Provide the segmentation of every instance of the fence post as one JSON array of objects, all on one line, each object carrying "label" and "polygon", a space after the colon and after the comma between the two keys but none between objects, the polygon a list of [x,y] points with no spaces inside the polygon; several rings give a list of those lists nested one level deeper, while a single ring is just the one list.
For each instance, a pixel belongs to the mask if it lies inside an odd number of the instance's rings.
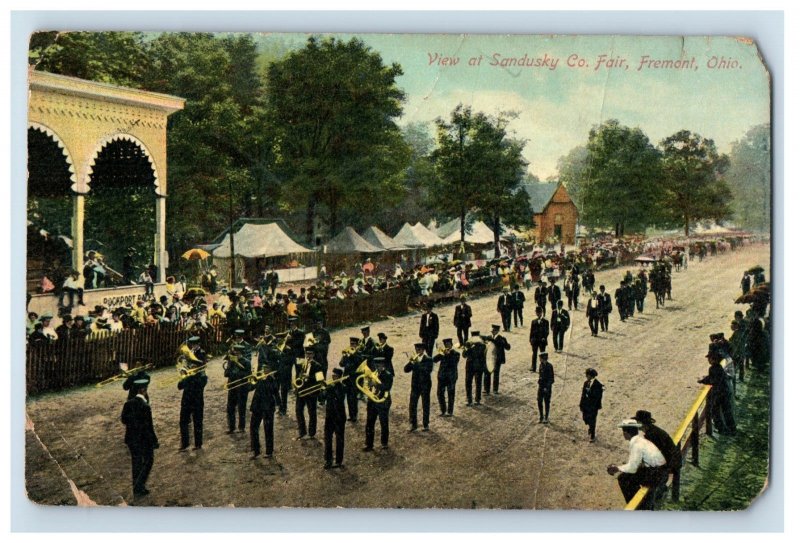
[{"label": "fence post", "polygon": [[704,411],[705,415],[705,419],[706,433],[709,436],[713,436],[712,415],[712,407],[707,396]]},{"label": "fence post", "polygon": [[699,439],[700,427],[699,418],[696,412],[693,417],[692,424],[692,430],[690,438],[691,442],[692,456],[692,464],[698,467],[699,463]]},{"label": "fence post", "polygon": [[671,497],[673,502],[677,502],[679,500],[680,494],[681,471],[682,470],[678,469],[673,472],[671,493]]}]

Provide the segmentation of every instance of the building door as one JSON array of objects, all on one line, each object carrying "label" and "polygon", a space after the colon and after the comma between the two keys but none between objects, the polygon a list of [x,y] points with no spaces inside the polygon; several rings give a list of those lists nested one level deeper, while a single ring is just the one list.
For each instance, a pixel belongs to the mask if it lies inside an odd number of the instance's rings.
[{"label": "building door", "polygon": [[560,224],[556,224],[558,225],[554,225],[554,237],[555,237],[561,242],[563,241],[562,236],[562,225]]}]

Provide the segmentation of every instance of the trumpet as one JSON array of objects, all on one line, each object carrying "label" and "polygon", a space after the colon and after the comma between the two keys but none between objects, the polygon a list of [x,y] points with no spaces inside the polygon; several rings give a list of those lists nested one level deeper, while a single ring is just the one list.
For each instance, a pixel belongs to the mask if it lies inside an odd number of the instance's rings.
[{"label": "trumpet", "polygon": [[366,367],[366,360],[359,368],[355,383],[356,387],[371,401],[375,403],[381,403],[386,401],[389,396],[388,392],[384,393],[375,390],[375,386],[381,384],[378,374],[367,366]]},{"label": "trumpet", "polygon": [[342,382],[351,376],[344,376],[338,379],[334,379],[327,381],[322,381],[317,383],[306,389],[299,392],[297,397],[303,397],[320,392],[338,383]]},{"label": "trumpet", "polygon": [[100,382],[94,386],[98,388],[127,378],[141,371],[143,371],[154,368],[152,363],[145,364],[147,365],[127,370],[125,370],[118,374]]},{"label": "trumpet", "polygon": [[277,369],[271,372],[257,371],[245,377],[232,381],[227,382],[224,386],[224,390],[229,391],[245,385],[254,385],[258,382],[266,379],[277,373]]}]

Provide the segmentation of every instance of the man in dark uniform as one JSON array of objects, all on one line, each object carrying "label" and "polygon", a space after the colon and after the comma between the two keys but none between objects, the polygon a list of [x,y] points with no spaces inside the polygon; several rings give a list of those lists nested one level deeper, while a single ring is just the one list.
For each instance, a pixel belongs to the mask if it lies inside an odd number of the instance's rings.
[{"label": "man in dark uniform", "polygon": [[503,331],[509,332],[511,327],[512,314],[514,307],[514,302],[510,293],[508,286],[505,286],[502,293],[499,297],[497,303],[497,312],[500,314],[503,327]]},{"label": "man in dark uniform", "polygon": [[295,317],[289,317],[288,319],[289,327],[287,345],[295,359],[300,359],[304,358],[304,353],[305,331],[298,328],[298,319]]},{"label": "man in dark uniform", "polygon": [[598,297],[601,309],[599,318],[601,330],[607,332],[608,330],[609,315],[613,309],[611,297],[605,290],[605,286],[600,284]]},{"label": "man in dark uniform", "polygon": [[349,415],[348,420],[356,423],[358,415],[358,391],[356,384],[357,370],[364,358],[358,353],[359,338],[355,337],[350,337],[350,348],[343,351],[339,366],[343,368],[343,374],[349,378],[345,382],[345,389],[346,401]]},{"label": "man in dark uniform", "polygon": [[425,350],[429,357],[431,356],[435,342],[439,334],[439,320],[437,315],[432,312],[432,304],[427,304],[425,313],[424,313],[421,318],[419,330],[419,336],[422,342],[425,346]]},{"label": "man in dark uniform", "polygon": [[647,292],[647,280],[640,277],[642,276],[637,276],[635,280],[634,279],[633,291],[635,302],[635,307],[638,312],[641,313],[643,312],[644,304]]},{"label": "man in dark uniform", "polygon": [[532,321],[529,339],[532,349],[532,362],[530,371],[535,372],[537,371],[536,365],[539,352],[544,352],[548,344],[547,340],[550,330],[549,322],[543,318],[543,308],[537,307],[536,312],[537,318]]},{"label": "man in dark uniform", "polygon": [[524,293],[520,289],[519,284],[515,284],[513,289],[512,298],[513,305],[514,327],[520,327],[524,326],[523,317],[524,304],[526,300]]},{"label": "man in dark uniform", "polygon": [[410,427],[409,431],[416,431],[418,424],[417,409],[420,398],[422,401],[422,418],[424,431],[428,431],[429,427],[430,405],[430,393],[432,385],[431,375],[433,367],[433,360],[425,351],[426,345],[418,342],[415,346],[416,353],[410,359],[404,368],[405,373],[411,373],[411,384],[409,404],[409,417]]},{"label": "man in dark uniform", "polygon": [[554,382],[554,370],[552,365],[548,359],[548,353],[544,352],[539,355],[540,362],[537,397],[537,402],[539,414],[539,423],[549,423],[550,402],[552,393],[552,386]]},{"label": "man in dark uniform", "polygon": [[595,442],[596,438],[596,422],[598,413],[602,408],[603,385],[596,378],[598,374],[596,370],[592,368],[587,368],[585,373],[586,380],[583,386],[579,405],[584,423],[588,426],[588,431],[590,442]]},{"label": "man in dark uniform", "polygon": [[[136,383],[139,382],[139,384],[145,383],[149,385],[150,381],[150,377],[143,368],[132,373],[126,378],[122,385],[123,389],[128,392],[128,400],[135,398],[138,393]],[[140,367],[144,366],[146,359],[142,357],[136,357],[133,362],[136,365]]]},{"label": "man in dark uniform", "polygon": [[231,389],[231,384],[237,381],[241,382],[251,374],[252,368],[250,359],[246,357],[245,347],[242,342],[235,342],[231,347],[230,352],[226,355],[223,363],[224,369],[224,376],[227,380],[227,400],[226,409],[228,429],[227,433],[231,435],[236,427],[236,416],[238,411],[239,420],[238,427],[239,432],[244,432],[247,401],[250,389],[248,385],[241,385]]},{"label": "man in dark uniform", "polygon": [[312,331],[315,343],[314,344],[317,362],[321,365],[324,377],[327,378],[327,372],[329,364],[328,359],[329,348],[331,341],[330,333],[324,328],[321,320],[315,320],[313,331]]},{"label": "man in dark uniform", "polygon": [[[388,371],[394,374],[393,362],[394,348],[387,343],[387,335],[381,331],[377,336],[378,338],[378,342],[373,351],[375,357],[379,357],[384,359],[384,363]],[[374,367],[370,368],[374,370]]]},{"label": "man in dark uniform", "polygon": [[[309,346],[305,351],[305,358],[297,360],[295,364],[295,380],[303,380],[303,384],[295,389],[295,411],[298,428],[298,436],[294,439],[299,440],[308,435],[310,439],[315,437],[317,426],[317,403],[318,393],[305,394],[304,392],[313,386],[322,379],[322,368],[315,359],[315,350]],[[308,411],[308,425],[306,425],[305,411]]]},{"label": "man in dark uniform", "polygon": [[482,382],[482,377],[486,370],[486,346],[480,335],[480,331],[472,331],[470,339],[466,343],[464,354],[466,361],[466,385],[467,405],[471,406],[473,402],[472,389],[473,381],[475,385],[475,393],[476,405],[481,405]]},{"label": "man in dark uniform", "polygon": [[[458,375],[458,365],[461,355],[457,350],[453,349],[453,340],[450,338],[443,339],[444,349],[437,353],[433,358],[434,363],[439,363],[437,386],[437,397],[440,408],[440,416],[453,416],[455,392]],[[444,397],[446,392],[447,398]]]},{"label": "man in dark uniform", "polygon": [[569,328],[570,324],[570,316],[568,311],[563,308],[563,301],[559,301],[557,304],[557,309],[553,311],[551,315],[550,326],[552,331],[553,337],[554,350],[557,352],[561,352],[563,350],[564,338],[566,332]]},{"label": "man in dark uniform", "polygon": [[[177,383],[177,388],[183,391],[179,421],[181,440],[180,451],[186,451],[189,445],[189,422],[192,421],[194,434],[194,450],[202,450],[203,438],[204,394],[204,389],[208,382],[208,378],[204,371],[200,370],[192,375],[183,378]],[[199,347],[200,337],[192,336],[186,342],[199,362],[189,362],[190,368],[198,366],[206,363],[206,355]]]},{"label": "man in dark uniform", "polygon": [[133,397],[128,399],[124,405],[121,416],[121,421],[126,427],[124,440],[131,454],[133,492],[135,497],[139,497],[149,494],[146,483],[154,462],[154,450],[160,447],[154,428],[147,390],[150,378],[135,380],[132,388],[134,392]]},{"label": "man in dark uniform", "polygon": [[629,271],[626,277],[625,283],[625,287],[627,294],[627,317],[633,317],[635,312],[636,308],[637,291],[635,287],[633,278]]},{"label": "man in dark uniform", "polygon": [[393,384],[393,374],[389,373],[384,364],[383,360],[376,358],[374,362],[378,382],[371,385],[373,391],[381,401],[377,402],[368,397],[367,400],[367,414],[365,432],[365,446],[363,450],[366,452],[373,450],[375,431],[375,424],[379,419],[381,428],[381,434],[380,438],[382,448],[388,448],[389,438],[389,414],[392,400],[390,392]]},{"label": "man in dark uniform", "polygon": [[[324,429],[324,470],[342,466],[345,447],[345,423],[346,419],[345,404],[345,391],[343,382],[334,382],[343,378],[343,370],[335,367],[332,371],[334,383],[325,387],[323,394],[326,407]],[[335,465],[333,461],[333,449],[334,435],[336,444],[335,459]]]},{"label": "man in dark uniform", "polygon": [[540,279],[534,293],[534,299],[537,306],[543,310],[545,309],[548,297],[548,289],[545,282]]},{"label": "man in dark uniform", "polygon": [[577,310],[579,307],[579,300],[581,288],[580,282],[577,273],[573,277],[573,279],[570,284],[572,291],[572,295],[574,307]]},{"label": "man in dark uniform", "polygon": [[551,306],[551,310],[555,310],[558,302],[561,298],[561,292],[559,287],[556,282],[556,277],[550,277],[550,285],[547,292],[548,293],[547,297],[550,302]]},{"label": "man in dark uniform", "polygon": [[278,345],[269,352],[276,358],[278,372],[277,377],[280,401],[279,408],[279,415],[287,415],[289,390],[291,389],[292,377],[292,372],[296,359],[293,349],[289,345],[290,338],[287,336],[282,340],[277,340]]},{"label": "man in dark uniform", "polygon": [[[250,407],[251,414],[250,425],[251,459],[257,458],[261,452],[259,433],[260,426],[263,422],[265,441],[265,458],[272,457],[274,450],[274,422],[276,409],[280,403],[278,382],[274,375],[260,379],[252,386],[254,391]],[[269,373],[276,370],[280,361],[275,361],[275,367],[271,366],[267,358],[263,364],[259,359],[257,368],[259,372]]]},{"label": "man in dark uniform", "polygon": [[375,355],[375,349],[376,345],[374,340],[370,335],[371,331],[369,325],[361,328],[362,337],[359,341],[358,346],[358,353],[362,356],[362,360],[367,360],[369,366],[372,359]]},{"label": "man in dark uniform", "polygon": [[751,279],[749,274],[745,271],[742,278],[740,283],[742,292],[742,296],[746,294],[750,291],[751,285]]},{"label": "man in dark uniform", "polygon": [[133,281],[135,272],[134,259],[135,251],[133,247],[129,247],[127,253],[123,258],[122,267],[122,275],[123,273],[122,282],[123,285],[130,285]]},{"label": "man in dark uniform", "polygon": [[628,301],[627,297],[628,293],[624,281],[621,281],[619,288],[616,289],[614,296],[617,307],[619,314],[620,320],[625,321],[628,315],[627,316]]},{"label": "man in dark uniform", "polygon": [[453,323],[457,331],[457,337],[459,342],[459,346],[463,346],[469,338],[469,330],[471,326],[472,311],[470,306],[466,302],[466,296],[462,294],[460,297],[460,303],[456,306],[455,310]]},{"label": "man in dark uniform", "polygon": [[505,351],[510,350],[510,345],[504,336],[500,335],[500,325],[492,325],[492,332],[486,342],[487,348],[487,370],[484,375],[484,392],[488,397],[492,390],[495,394],[499,394],[499,384],[501,367],[506,361]]}]

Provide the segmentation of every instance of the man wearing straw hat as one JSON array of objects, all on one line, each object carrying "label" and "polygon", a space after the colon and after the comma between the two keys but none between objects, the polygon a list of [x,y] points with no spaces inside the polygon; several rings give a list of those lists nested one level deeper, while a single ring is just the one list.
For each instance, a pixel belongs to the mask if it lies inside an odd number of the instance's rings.
[{"label": "man wearing straw hat", "polygon": [[611,464],[607,468],[607,473],[612,476],[619,473],[618,482],[626,503],[631,501],[642,486],[657,488],[663,481],[667,474],[666,461],[663,455],[655,445],[638,432],[643,425],[633,419],[626,419],[617,426],[622,429],[623,436],[629,443],[629,454],[628,461],[622,465]]}]

